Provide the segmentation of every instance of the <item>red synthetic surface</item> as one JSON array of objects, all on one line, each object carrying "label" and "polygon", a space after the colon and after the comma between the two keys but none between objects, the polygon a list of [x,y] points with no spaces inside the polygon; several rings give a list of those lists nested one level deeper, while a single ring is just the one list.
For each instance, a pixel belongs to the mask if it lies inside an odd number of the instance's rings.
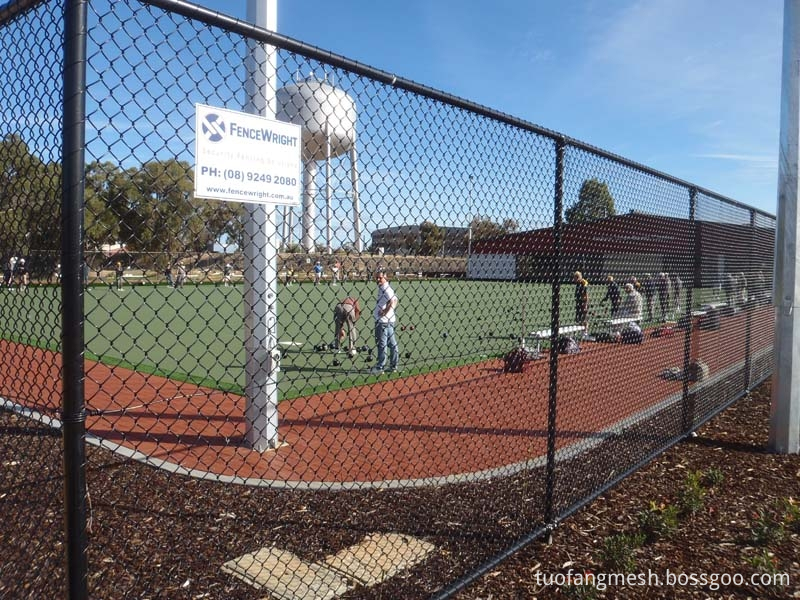
[{"label": "red synthetic surface", "polygon": [[[279,408],[280,447],[260,454],[244,447],[244,399],[239,396],[86,360],[85,388],[88,431],[95,436],[158,460],[216,475],[298,482],[358,482],[431,478],[484,471],[542,456],[546,451],[549,359],[545,352],[543,359],[532,362],[524,374],[502,374],[497,360],[281,402]],[[672,337],[647,338],[643,345],[585,343],[580,354],[559,357],[557,448],[597,438],[596,433],[681,391],[683,383],[659,377],[665,368],[683,365],[684,331],[677,331]],[[5,376],[0,381],[0,396],[55,418],[61,418],[60,354],[1,340],[0,350],[10,373],[21,373],[25,379]],[[700,357],[714,373],[743,361],[747,312],[723,318],[720,331],[699,331]],[[774,310],[766,307],[751,310],[751,353],[771,346],[773,339]]]}]

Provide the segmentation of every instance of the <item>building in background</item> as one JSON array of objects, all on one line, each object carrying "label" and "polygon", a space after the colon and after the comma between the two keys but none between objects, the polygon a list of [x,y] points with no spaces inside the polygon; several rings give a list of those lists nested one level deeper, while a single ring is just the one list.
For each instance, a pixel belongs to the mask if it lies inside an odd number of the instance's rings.
[{"label": "building in background", "polygon": [[677,274],[685,281],[694,281],[696,287],[714,287],[719,285],[726,273],[743,273],[749,278],[762,276],[771,281],[775,238],[775,228],[746,223],[741,224],[691,220],[634,212],[583,223],[561,226],[561,254],[558,267],[555,262],[553,227],[497,236],[474,241],[467,268],[467,278],[474,279],[549,282],[557,266],[563,283],[570,281],[575,270],[579,271],[592,283],[602,283],[608,274],[613,274],[618,280],[647,273],[656,274],[662,272]]},{"label": "building in background", "polygon": [[455,227],[435,226],[441,243],[434,244],[436,252],[432,252],[423,244],[425,235],[422,225],[414,225],[403,225],[374,230],[371,237],[373,251],[377,252],[379,248],[383,248],[383,253],[389,255],[415,255],[419,254],[452,257],[467,256],[468,250],[468,227]]}]

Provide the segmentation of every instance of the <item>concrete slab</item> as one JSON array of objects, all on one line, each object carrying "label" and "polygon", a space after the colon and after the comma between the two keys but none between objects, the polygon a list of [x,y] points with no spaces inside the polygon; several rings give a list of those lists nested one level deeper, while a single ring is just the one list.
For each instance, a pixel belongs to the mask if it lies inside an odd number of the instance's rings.
[{"label": "concrete slab", "polygon": [[405,535],[393,533],[375,533],[369,535],[360,543],[325,559],[324,565],[365,586],[371,586],[386,580],[403,570],[410,568],[423,561],[436,548],[433,544]]},{"label": "concrete slab", "polygon": [[267,592],[276,600],[332,600],[350,589],[348,583],[338,574],[320,564],[305,562],[293,553],[276,548],[271,547],[261,549],[254,553],[248,553],[223,564],[222,571],[240,579],[256,588]]}]

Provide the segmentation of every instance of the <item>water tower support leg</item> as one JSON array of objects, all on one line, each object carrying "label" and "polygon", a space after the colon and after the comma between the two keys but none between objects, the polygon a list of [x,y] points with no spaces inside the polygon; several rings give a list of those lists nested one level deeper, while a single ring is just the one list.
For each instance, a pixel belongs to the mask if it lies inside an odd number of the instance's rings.
[{"label": "water tower support leg", "polygon": [[354,245],[356,251],[360,253],[363,251],[363,243],[361,237],[360,207],[359,190],[359,182],[357,156],[356,144],[354,140],[350,153],[351,165],[351,174],[352,196],[353,209]]},{"label": "water tower support leg", "polygon": [[305,163],[304,176],[303,209],[302,218],[302,227],[303,231],[302,244],[303,249],[309,253],[313,253],[315,249],[316,227],[315,229],[316,211],[316,207],[315,203],[317,190],[316,184],[317,166],[313,160],[309,160]]}]

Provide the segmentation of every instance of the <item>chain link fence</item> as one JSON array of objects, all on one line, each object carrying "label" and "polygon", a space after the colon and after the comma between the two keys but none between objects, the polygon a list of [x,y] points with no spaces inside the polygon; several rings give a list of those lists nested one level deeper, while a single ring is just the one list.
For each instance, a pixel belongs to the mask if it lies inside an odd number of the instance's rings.
[{"label": "chain link fence", "polygon": [[[121,0],[110,2],[13,2],[0,8],[0,251],[4,272],[0,298],[0,420],[1,596],[123,598],[424,598],[450,596],[679,440],[765,379],[771,372],[773,335],[772,282],[775,217],[550,131],[183,2]],[[273,177],[271,163],[252,170],[245,154],[220,157],[215,189],[197,187],[195,136],[234,135],[230,111],[252,112],[263,93],[265,110],[301,127],[302,174],[286,190],[298,190],[298,206],[263,207],[216,198],[245,180]],[[214,118],[196,125],[198,106],[210,106]],[[248,84],[253,72],[267,74],[259,91]]]}]

